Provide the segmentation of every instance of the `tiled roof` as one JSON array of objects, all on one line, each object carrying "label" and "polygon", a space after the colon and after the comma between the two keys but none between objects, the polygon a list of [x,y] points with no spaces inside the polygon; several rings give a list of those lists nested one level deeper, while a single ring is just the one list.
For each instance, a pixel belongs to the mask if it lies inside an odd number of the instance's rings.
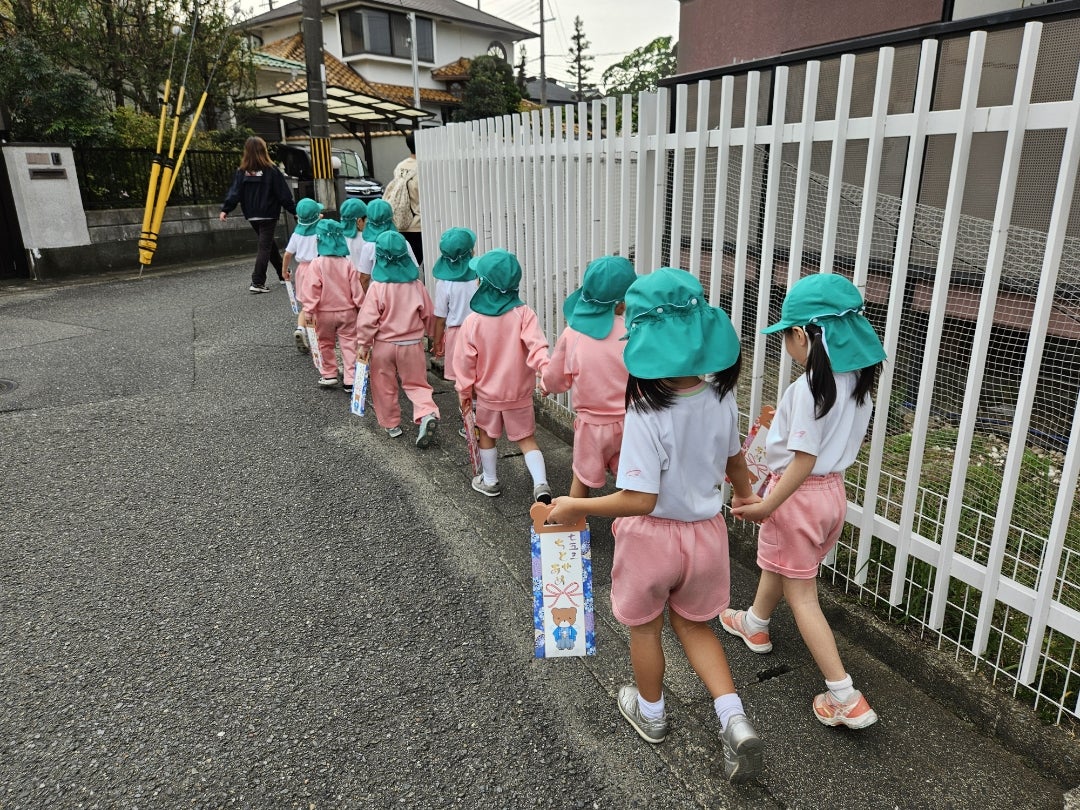
[{"label": "tiled roof", "polygon": [[454,62],[437,68],[432,69],[431,74],[434,79],[447,82],[468,80],[471,69],[471,59],[465,57],[461,57]]},{"label": "tiled roof", "polygon": [[[371,87],[375,88],[377,94],[385,98],[409,105],[413,105],[413,88],[409,86],[396,85],[380,83],[370,83]],[[421,101],[438,104],[447,104],[460,105],[460,99],[448,91],[420,87],[419,92]]]}]

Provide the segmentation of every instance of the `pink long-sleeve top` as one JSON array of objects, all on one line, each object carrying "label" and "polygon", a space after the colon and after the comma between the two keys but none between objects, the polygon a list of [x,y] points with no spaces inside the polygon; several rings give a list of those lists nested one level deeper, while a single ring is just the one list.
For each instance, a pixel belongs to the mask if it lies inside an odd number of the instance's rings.
[{"label": "pink long-sleeve top", "polygon": [[557,341],[549,364],[543,374],[544,387],[551,393],[562,393],[572,389],[572,404],[577,417],[588,424],[608,424],[622,420],[625,415],[625,394],[628,374],[622,358],[624,343],[620,340],[625,333],[624,318],[616,315],[612,331],[602,340],[595,339],[567,326]]},{"label": "pink long-sleeve top", "polygon": [[549,363],[547,339],[539,328],[536,313],[527,306],[519,306],[499,316],[488,316],[472,311],[464,320],[457,337],[453,366],[456,377],[455,387],[459,393],[496,410],[509,410],[531,404],[537,375],[543,373]]},{"label": "pink long-sleeve top", "polygon": [[422,339],[428,330],[433,314],[433,305],[428,291],[420,280],[404,283],[394,283],[371,281],[357,319],[357,338],[359,347],[370,347],[375,340],[389,342],[404,342]]},{"label": "pink long-sleeve top", "polygon": [[309,315],[322,311],[359,310],[364,300],[364,292],[353,266],[347,257],[320,256],[309,263],[301,277],[297,295],[305,313]]}]

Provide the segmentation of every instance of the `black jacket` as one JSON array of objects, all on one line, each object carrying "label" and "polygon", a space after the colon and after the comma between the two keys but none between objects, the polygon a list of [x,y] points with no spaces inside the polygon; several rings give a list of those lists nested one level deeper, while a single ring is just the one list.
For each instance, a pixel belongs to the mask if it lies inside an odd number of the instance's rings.
[{"label": "black jacket", "polygon": [[279,217],[281,207],[295,216],[295,204],[292,193],[284,177],[277,168],[268,168],[252,174],[238,169],[221,208],[226,213],[231,212],[239,202],[244,218],[266,218],[275,220]]}]

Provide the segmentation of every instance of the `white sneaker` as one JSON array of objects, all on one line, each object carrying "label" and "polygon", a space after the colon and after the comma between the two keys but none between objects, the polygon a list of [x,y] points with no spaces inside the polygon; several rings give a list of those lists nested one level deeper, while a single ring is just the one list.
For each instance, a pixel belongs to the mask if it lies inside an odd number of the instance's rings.
[{"label": "white sneaker", "polygon": [[472,488],[476,491],[489,497],[495,497],[501,494],[501,483],[497,481],[495,484],[486,484],[482,473],[472,479]]},{"label": "white sneaker", "polygon": [[324,377],[319,380],[319,386],[324,388],[335,387],[338,385],[338,379],[336,376],[331,378]]},{"label": "white sneaker", "polygon": [[428,414],[422,418],[419,426],[418,435],[415,443],[417,447],[423,449],[428,447],[439,423],[438,419],[432,414]]},{"label": "white sneaker", "polygon": [[396,438],[401,436],[403,432],[402,427],[398,426],[386,429],[387,435],[391,438]]}]

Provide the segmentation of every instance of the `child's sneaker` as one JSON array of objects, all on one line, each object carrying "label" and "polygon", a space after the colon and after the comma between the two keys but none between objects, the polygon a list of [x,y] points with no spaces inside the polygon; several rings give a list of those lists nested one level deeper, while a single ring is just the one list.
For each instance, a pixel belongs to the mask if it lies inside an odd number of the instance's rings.
[{"label": "child's sneaker", "polygon": [[343,382],[342,386],[344,391],[348,393],[352,393],[354,387],[353,383],[349,382]]},{"label": "child's sneaker", "polygon": [[467,435],[465,427],[462,427],[458,429],[458,435],[463,439],[467,439]]},{"label": "child's sneaker", "polygon": [[843,725],[851,729],[861,729],[869,726],[878,721],[877,715],[860,691],[855,690],[854,694],[847,702],[841,703],[834,698],[831,693],[827,691],[815,697],[813,704],[814,713],[818,720],[825,725],[833,727]]},{"label": "child's sneaker", "polygon": [[733,635],[740,637],[751,651],[760,654],[770,653],[773,647],[768,631],[762,631],[751,634],[745,629],[744,621],[747,611],[737,611],[730,609],[725,609],[721,614],[720,618],[723,629]]},{"label": "child's sneaker", "polygon": [[653,744],[658,744],[664,741],[668,733],[669,727],[667,716],[657,719],[651,719],[644,717],[641,713],[638,701],[638,688],[633,685],[622,685],[619,690],[617,702],[620,713],[632,726],[642,739]]},{"label": "child's sneaker", "polygon": [[294,333],[294,337],[297,349],[302,354],[306,354],[310,352],[310,349],[306,332],[304,329],[298,327]]},{"label": "child's sneaker", "polygon": [[725,776],[733,784],[743,783],[757,777],[762,769],[762,745],[759,737],[747,718],[742,714],[735,714],[729,721],[721,733],[723,747]]},{"label": "child's sneaker", "polygon": [[338,379],[335,375],[335,377],[326,377],[320,378],[319,382],[319,386],[325,388],[336,387],[338,383]]},{"label": "child's sneaker", "polygon": [[399,426],[394,426],[386,430],[387,434],[390,438],[397,438],[401,436],[403,432],[402,428]]},{"label": "child's sneaker", "polygon": [[489,497],[495,497],[501,494],[501,483],[497,481],[496,483],[490,485],[485,483],[483,473],[476,475],[472,480],[472,488],[476,491]]},{"label": "child's sneaker", "polygon": [[544,482],[536,485],[533,491],[534,501],[550,505],[552,501],[552,492],[548,483]]},{"label": "child's sneaker", "polygon": [[428,447],[438,426],[438,419],[432,414],[428,414],[422,418],[419,426],[418,435],[415,443],[417,447],[423,449]]}]

